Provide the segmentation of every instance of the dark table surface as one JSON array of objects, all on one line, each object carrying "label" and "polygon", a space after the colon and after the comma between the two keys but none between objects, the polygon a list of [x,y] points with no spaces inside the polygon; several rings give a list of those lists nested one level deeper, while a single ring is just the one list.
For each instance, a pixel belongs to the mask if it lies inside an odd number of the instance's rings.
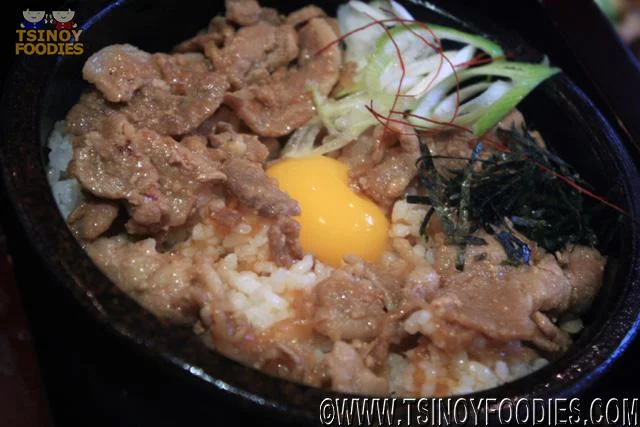
[{"label": "dark table surface", "polygon": [[[24,240],[5,198],[1,200],[4,232],[0,232],[0,426],[31,427],[56,425],[117,426],[170,426],[229,420],[240,423],[244,421],[265,425],[267,420],[258,419],[212,399],[198,389],[180,386],[150,361],[137,353],[87,318],[62,287],[54,283]],[[517,30],[541,50],[546,52],[555,51],[557,59],[566,53],[560,43],[556,43],[541,25],[537,10],[523,6],[516,14],[505,12],[503,1],[479,1],[471,4],[494,17],[499,24]],[[637,361],[640,354],[640,341],[636,340],[622,357],[584,397],[628,397],[640,395],[640,367]],[[576,80],[588,89],[589,83],[578,67],[567,62],[561,65]]]},{"label": "dark table surface", "polygon": [[0,226],[0,418],[6,420],[7,424],[18,427],[41,426],[52,426],[47,399],[41,373],[34,349],[29,326],[25,314],[22,302],[13,271],[12,261],[7,250],[5,237]]}]

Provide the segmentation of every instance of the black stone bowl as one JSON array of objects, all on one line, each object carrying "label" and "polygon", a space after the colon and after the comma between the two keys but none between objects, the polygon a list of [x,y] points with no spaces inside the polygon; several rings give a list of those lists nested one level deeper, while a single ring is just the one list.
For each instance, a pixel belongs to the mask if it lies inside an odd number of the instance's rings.
[{"label": "black stone bowl", "polygon": [[[81,56],[47,57],[24,57],[17,62],[6,83],[3,108],[2,172],[8,195],[30,243],[48,266],[53,280],[60,282],[85,309],[86,313],[175,376],[177,382],[196,384],[220,398],[227,398],[244,407],[287,420],[308,422],[318,420],[318,407],[323,398],[344,396],[271,377],[228,359],[206,348],[189,329],[161,323],[119,291],[92,263],[71,234],[58,211],[45,175],[46,154],[45,143],[55,121],[62,119],[86,86],[81,77],[81,68],[88,55],[109,44],[127,42],[149,51],[165,51],[206,25],[209,19],[222,10],[223,2],[183,0],[120,0],[114,3],[94,2],[77,11],[76,18],[83,23],[85,53]],[[630,214],[622,223],[609,250],[610,259],[602,291],[585,318],[586,327],[568,352],[537,372],[508,384],[472,396],[518,398],[573,396],[595,381],[625,349],[636,333],[640,310],[639,252],[640,177],[618,134],[580,89],[561,73],[543,84],[520,105],[529,123],[542,132],[547,142],[603,194]],[[427,21],[452,25],[492,37],[522,60],[539,60],[541,56],[526,46],[517,36],[498,29],[490,21],[458,9],[453,13],[449,1],[409,5],[416,17]],[[278,6],[284,13],[305,4],[303,0],[297,0]],[[324,2],[329,13],[335,12],[336,2]]]}]

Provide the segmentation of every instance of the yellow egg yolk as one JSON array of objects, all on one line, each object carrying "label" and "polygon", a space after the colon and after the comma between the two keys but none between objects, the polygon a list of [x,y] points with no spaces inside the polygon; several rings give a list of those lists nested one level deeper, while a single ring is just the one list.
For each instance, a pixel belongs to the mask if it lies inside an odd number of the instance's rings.
[{"label": "yellow egg yolk", "polygon": [[369,262],[376,262],[381,256],[387,241],[389,223],[381,208],[367,198],[354,192],[349,186],[348,167],[339,161],[328,157],[317,156],[297,159],[287,159],[273,165],[267,170],[267,174],[276,179],[281,189],[300,204],[301,214],[295,218],[300,224],[300,241],[304,251],[313,254],[323,262],[336,267],[341,266],[344,255],[355,255]]}]

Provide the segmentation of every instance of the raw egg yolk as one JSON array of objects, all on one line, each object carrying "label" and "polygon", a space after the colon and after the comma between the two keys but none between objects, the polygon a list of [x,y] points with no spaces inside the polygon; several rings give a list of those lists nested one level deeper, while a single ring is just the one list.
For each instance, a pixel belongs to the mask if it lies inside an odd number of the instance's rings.
[{"label": "raw egg yolk", "polygon": [[387,241],[389,223],[384,213],[374,202],[352,190],[349,185],[348,166],[330,157],[317,156],[297,159],[287,159],[273,165],[267,170],[267,174],[276,179],[281,189],[300,204],[301,214],[295,218],[300,224],[300,242],[304,251],[313,254],[324,263],[337,267],[341,266],[344,255],[355,255],[366,261],[375,262],[381,257]]}]

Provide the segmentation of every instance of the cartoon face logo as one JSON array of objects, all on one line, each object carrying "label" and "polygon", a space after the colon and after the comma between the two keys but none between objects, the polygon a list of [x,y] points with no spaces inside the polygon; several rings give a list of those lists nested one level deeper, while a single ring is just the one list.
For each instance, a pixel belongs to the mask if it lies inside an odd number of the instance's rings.
[{"label": "cartoon face logo", "polygon": [[32,11],[27,9],[22,12],[23,16],[22,22],[20,23],[20,27],[24,29],[39,29],[43,27],[46,22],[45,17],[45,11]]},{"label": "cartoon face logo", "polygon": [[16,55],[22,54],[31,55],[81,55],[84,51],[84,44],[79,41],[84,31],[79,24],[73,21],[76,17],[74,11],[70,9],[64,10],[55,10],[50,12],[41,10],[34,11],[27,9],[22,11],[22,17],[16,33],[17,39],[15,51]]},{"label": "cartoon face logo", "polygon": [[45,15],[45,11],[31,11],[27,9],[22,12],[24,19],[28,22],[33,24],[38,23],[44,19]]},{"label": "cartoon face logo", "polygon": [[75,16],[75,12],[69,9],[70,10],[62,11],[52,11],[52,15],[53,17],[57,22],[64,23],[70,22],[74,17]]},{"label": "cartoon face logo", "polygon": [[52,23],[57,30],[71,30],[77,27],[76,23],[71,20],[75,17],[75,12],[69,9],[65,11],[62,10],[52,11]]}]

